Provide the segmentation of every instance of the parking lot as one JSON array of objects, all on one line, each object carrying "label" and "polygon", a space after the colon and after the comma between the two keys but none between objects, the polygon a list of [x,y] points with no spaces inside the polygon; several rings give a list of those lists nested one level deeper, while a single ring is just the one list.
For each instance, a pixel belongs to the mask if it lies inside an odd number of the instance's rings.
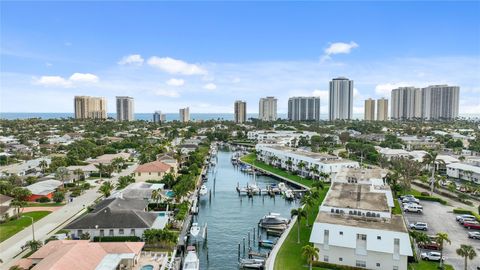
[{"label": "parking lot", "polygon": [[405,213],[405,217],[408,224],[416,222],[424,222],[428,223],[428,228],[427,235],[434,235],[438,232],[446,232],[449,236],[451,242],[450,246],[448,243],[444,245],[444,254],[447,264],[451,264],[454,268],[459,270],[464,269],[464,259],[456,254],[456,249],[458,249],[462,243],[473,246],[476,250],[477,256],[471,261],[469,261],[468,269],[476,270],[480,265],[480,240],[472,239],[468,238],[467,235],[468,230],[456,222],[455,218],[457,215],[453,213],[453,207],[440,204],[436,202],[422,201],[420,202],[423,207],[423,214]]}]

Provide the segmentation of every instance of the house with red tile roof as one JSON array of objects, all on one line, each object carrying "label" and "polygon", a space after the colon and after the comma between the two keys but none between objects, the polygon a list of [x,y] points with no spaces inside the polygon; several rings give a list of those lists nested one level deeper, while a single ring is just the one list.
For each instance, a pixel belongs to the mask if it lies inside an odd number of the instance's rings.
[{"label": "house with red tile roof", "polygon": [[139,165],[134,172],[133,175],[137,181],[158,180],[162,180],[163,176],[167,173],[172,173],[176,174],[176,168],[168,164],[161,161],[154,161],[152,162],[151,162]]}]

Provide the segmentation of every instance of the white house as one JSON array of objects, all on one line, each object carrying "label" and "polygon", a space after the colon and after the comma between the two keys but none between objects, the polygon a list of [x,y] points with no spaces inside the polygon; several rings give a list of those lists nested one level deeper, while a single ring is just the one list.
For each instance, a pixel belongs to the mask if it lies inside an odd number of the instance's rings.
[{"label": "white house", "polygon": [[472,181],[475,183],[480,184],[480,167],[465,163],[452,163],[446,165],[446,172],[449,177],[468,181]]},{"label": "white house", "polygon": [[46,161],[48,165],[52,162],[50,158],[38,158],[36,159],[28,160],[23,162],[0,167],[0,175],[4,175],[7,176],[12,175],[25,176],[32,173],[40,172],[43,169],[40,166],[41,161],[44,160]]},{"label": "white house", "polygon": [[311,137],[319,134],[315,132],[307,131],[289,131],[283,130],[279,131],[259,130],[253,131],[247,131],[247,138],[255,141],[258,143],[278,143],[284,145],[293,146],[297,146],[298,142],[302,137],[310,141]]},{"label": "white house", "polygon": [[322,173],[334,174],[338,172],[343,168],[351,167],[352,168],[359,167],[358,162],[340,158],[336,156],[323,153],[317,153],[278,145],[260,144],[256,145],[257,158],[265,163],[269,163],[281,168],[293,171],[298,171],[303,175],[311,174],[311,169],[315,168]]},{"label": "white house", "polygon": [[[311,233],[310,240],[319,251],[319,260],[328,263],[371,269],[383,269],[406,270],[408,257],[413,255],[408,232],[402,216],[391,214],[391,206],[389,202],[391,197],[391,191],[386,187],[381,190],[381,184],[376,180],[369,181],[366,177],[362,180],[360,171],[345,173],[345,177],[350,177],[350,183],[345,183],[337,178],[332,184],[322,204]],[[351,180],[359,176],[356,183]]]}]

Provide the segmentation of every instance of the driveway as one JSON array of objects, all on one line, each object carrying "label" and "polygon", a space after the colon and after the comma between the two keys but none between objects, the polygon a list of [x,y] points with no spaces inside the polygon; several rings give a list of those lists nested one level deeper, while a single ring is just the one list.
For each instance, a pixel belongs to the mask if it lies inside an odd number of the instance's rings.
[{"label": "driveway", "polygon": [[406,213],[405,216],[407,220],[407,223],[413,223],[418,221],[427,223],[429,227],[427,234],[430,235],[434,235],[438,232],[446,232],[451,240],[451,244],[445,244],[444,249],[444,255],[446,259],[446,263],[451,264],[456,269],[464,269],[464,259],[456,254],[456,249],[460,247],[461,244],[465,244],[470,245],[476,249],[477,257],[469,263],[468,269],[475,270],[478,265],[480,268],[480,240],[468,239],[467,234],[468,230],[456,222],[455,217],[457,216],[453,212],[454,207],[445,205],[435,202],[421,201],[423,208],[423,214]]},{"label": "driveway", "polygon": [[[58,230],[62,228],[79,215],[85,211],[86,207],[92,204],[100,195],[97,191],[99,186],[96,186],[70,202],[35,223],[35,234],[36,240],[44,240],[53,235]],[[28,241],[32,239],[31,227],[29,226],[1,243],[0,244],[0,258],[4,263],[0,265],[0,269],[8,269],[13,263],[15,261],[21,258],[23,256],[16,256],[22,251],[21,247]],[[137,165],[132,165],[110,180],[115,184],[120,176],[129,175],[136,169]]]}]

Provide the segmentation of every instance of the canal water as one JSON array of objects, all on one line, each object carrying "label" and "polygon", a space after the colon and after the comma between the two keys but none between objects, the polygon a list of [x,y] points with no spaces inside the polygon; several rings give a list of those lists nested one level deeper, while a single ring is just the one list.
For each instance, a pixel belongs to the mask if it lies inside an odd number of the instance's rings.
[{"label": "canal water", "polygon": [[[199,213],[195,220],[202,226],[207,222],[208,232],[206,248],[203,244],[198,244],[198,251],[200,259],[201,269],[238,269],[238,244],[241,243],[241,254],[243,258],[243,238],[245,238],[246,252],[248,254],[248,232],[250,232],[250,238],[252,249],[257,252],[267,253],[269,249],[258,249],[258,235],[253,242],[253,228],[257,231],[257,223],[262,217],[270,212],[280,213],[284,217],[290,217],[290,209],[298,207],[298,202],[288,202],[278,195],[274,199],[268,196],[255,196],[249,199],[246,195],[240,198],[236,190],[237,183],[242,187],[253,182],[253,176],[240,171],[239,167],[231,165],[231,158],[232,152],[219,150],[217,157],[217,165],[209,170],[207,186],[210,193],[211,190],[211,200],[208,195],[201,198],[199,202]],[[256,176],[257,185],[261,188],[274,183],[279,183],[274,178],[267,176]],[[263,233],[260,239],[267,239],[267,234]],[[268,239],[275,241],[277,237],[268,236]]]}]

